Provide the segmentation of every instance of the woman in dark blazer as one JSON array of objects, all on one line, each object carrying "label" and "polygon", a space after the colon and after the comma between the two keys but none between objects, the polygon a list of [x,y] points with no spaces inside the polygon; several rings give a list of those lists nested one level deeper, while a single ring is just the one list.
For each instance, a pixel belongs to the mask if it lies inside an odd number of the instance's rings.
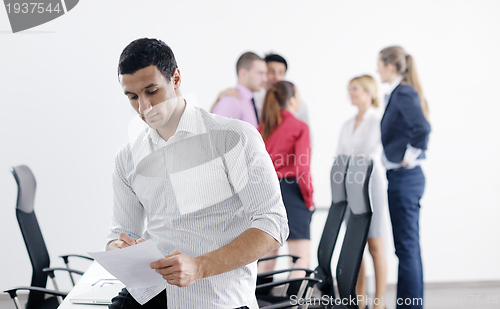
[{"label": "woman in dark blazer", "polygon": [[423,308],[423,274],[419,240],[419,220],[420,200],[423,194],[425,185],[425,178],[419,164],[425,157],[430,129],[427,104],[424,98],[414,65],[413,58],[400,47],[392,46],[384,49],[380,52],[378,60],[378,70],[382,82],[390,84],[389,92],[386,96],[386,107],[381,123],[381,134],[383,149],[382,161],[387,170],[388,188],[388,199],[396,254],[399,259],[397,295],[398,308]]}]

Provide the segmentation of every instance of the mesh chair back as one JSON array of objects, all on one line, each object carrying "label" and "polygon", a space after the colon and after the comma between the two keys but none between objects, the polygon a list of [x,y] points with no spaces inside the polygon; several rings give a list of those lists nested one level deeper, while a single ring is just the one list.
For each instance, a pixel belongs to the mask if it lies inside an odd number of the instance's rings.
[{"label": "mesh chair back", "polygon": [[[29,167],[21,164],[20,166],[12,167],[11,171],[18,185],[18,195],[16,207],[16,215],[23,237],[31,261],[33,272],[31,286],[46,288],[47,274],[43,272],[43,268],[49,267],[50,263],[49,255],[34,211],[34,202],[36,187],[36,181],[34,176]],[[29,295],[26,309],[31,309],[44,300],[45,293],[31,291]]]},{"label": "mesh chair back", "polygon": [[339,233],[347,203],[346,198],[345,182],[347,169],[349,162],[349,156],[345,155],[338,155],[335,160],[330,174],[332,197],[332,202],[324,228],[318,249],[318,265],[317,269],[318,273],[316,277],[324,281],[317,285],[323,294],[335,297],[334,284],[331,266],[331,262],[336,241]]},{"label": "mesh chair back", "polygon": [[[337,266],[337,279],[339,295],[342,300],[356,299],[356,285],[363,254],[371,221],[372,211],[369,198],[368,186],[373,167],[372,161],[364,156],[351,157],[347,171],[347,175],[345,184],[346,188],[348,208],[351,213],[347,223],[347,227]],[[359,308],[349,301],[348,308]]]}]

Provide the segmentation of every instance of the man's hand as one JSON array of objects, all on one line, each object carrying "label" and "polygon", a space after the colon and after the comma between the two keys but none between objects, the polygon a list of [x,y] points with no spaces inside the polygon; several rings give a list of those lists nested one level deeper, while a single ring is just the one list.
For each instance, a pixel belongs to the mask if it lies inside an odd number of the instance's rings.
[{"label": "man's hand", "polygon": [[140,238],[136,240],[132,238],[126,233],[122,232],[117,240],[110,242],[107,248],[107,250],[112,250],[125,248],[142,242],[146,240]]},{"label": "man's hand", "polygon": [[225,96],[232,96],[241,99],[241,97],[237,89],[235,88],[229,88],[219,93],[217,98],[215,102],[212,106],[210,110],[210,112],[212,112],[214,108],[221,98]]},{"label": "man's hand", "polygon": [[184,287],[191,285],[196,281],[202,278],[201,267],[199,259],[191,257],[178,250],[174,250],[171,254],[167,255],[165,258],[152,263],[150,266],[166,280],[168,284]]},{"label": "man's hand", "polygon": [[182,287],[188,286],[200,279],[228,272],[253,262],[268,252],[279,247],[279,242],[264,231],[254,228],[249,228],[227,245],[215,250],[196,257],[191,257],[178,250],[175,250],[164,258],[149,265],[166,280],[170,284]]},{"label": "man's hand", "polygon": [[218,102],[222,97],[227,96],[232,96],[237,98],[241,98],[241,97],[237,89],[235,88],[229,88],[219,93],[217,100]]}]

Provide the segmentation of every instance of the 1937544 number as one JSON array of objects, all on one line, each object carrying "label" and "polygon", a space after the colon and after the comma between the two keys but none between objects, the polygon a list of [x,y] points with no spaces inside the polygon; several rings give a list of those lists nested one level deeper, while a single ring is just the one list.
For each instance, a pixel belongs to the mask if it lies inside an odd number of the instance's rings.
[{"label": "1937544 number", "polygon": [[53,8],[51,3],[46,4],[44,3],[13,3],[11,7],[11,3],[6,4],[7,12],[9,15],[11,12],[16,13],[29,14],[34,14],[36,13],[41,14],[45,12],[52,13],[60,13],[61,9],[58,2]]}]

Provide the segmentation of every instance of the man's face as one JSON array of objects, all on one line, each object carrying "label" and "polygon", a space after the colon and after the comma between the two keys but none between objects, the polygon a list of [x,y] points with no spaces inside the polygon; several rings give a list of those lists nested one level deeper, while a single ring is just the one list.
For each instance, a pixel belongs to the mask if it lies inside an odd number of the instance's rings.
[{"label": "man's face", "polygon": [[125,94],[129,99],[132,106],[140,116],[151,128],[156,129],[160,128],[166,125],[170,119],[177,105],[177,97],[174,87],[180,84],[180,73],[178,69],[175,70],[170,82],[166,79],[155,65],[152,65],[139,70],[132,74],[128,74],[120,75],[120,81]]},{"label": "man's face", "polygon": [[267,81],[267,74],[266,76],[267,68],[266,63],[262,60],[255,60],[250,70],[247,71],[247,83],[246,87],[253,91],[258,91],[263,87],[264,87]]},{"label": "man's face", "polygon": [[285,79],[286,67],[284,63],[272,61],[267,63],[267,76],[268,80],[266,84],[266,90],[268,90],[276,83]]}]

